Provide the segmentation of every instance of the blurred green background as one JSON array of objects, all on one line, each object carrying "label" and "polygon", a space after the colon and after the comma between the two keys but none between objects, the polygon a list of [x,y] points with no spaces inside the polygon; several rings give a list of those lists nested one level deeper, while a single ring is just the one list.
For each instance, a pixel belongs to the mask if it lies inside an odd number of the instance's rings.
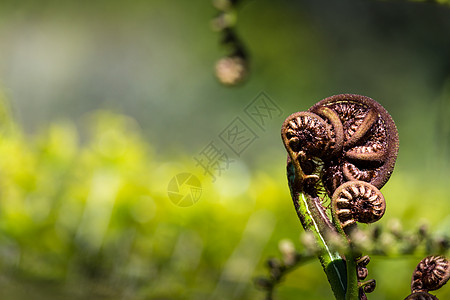
[{"label": "blurred green background", "polygon": [[[388,206],[386,215],[380,222],[384,227],[398,218],[405,230],[416,230],[419,224],[427,223],[431,231],[448,237],[450,224],[448,188],[450,184],[450,10],[448,6],[400,1],[313,0],[289,1],[244,1],[239,7],[237,29],[251,56],[251,76],[246,84],[233,88],[222,87],[214,77],[214,62],[228,53],[219,45],[220,35],[210,29],[210,21],[218,13],[209,1],[51,1],[3,1],[0,5],[0,135],[0,299],[263,299],[263,294],[254,287],[251,279],[266,272],[264,262],[269,256],[279,256],[278,241],[289,238],[301,250],[300,236],[303,231],[293,209],[285,176],[285,153],[279,134],[284,118],[294,112],[307,109],[320,99],[339,93],[358,93],[374,98],[388,110],[396,122],[400,137],[400,150],[395,172],[383,190]],[[411,273],[425,252],[416,255],[388,258],[375,256],[369,266],[369,278],[376,278],[378,287],[369,299],[402,299],[408,295]],[[319,262],[314,261],[299,268],[287,277],[277,292],[277,299],[334,299]],[[168,195],[169,182],[179,173],[192,174],[200,180],[201,192],[195,204],[183,207],[172,202]],[[240,155],[236,155],[219,137],[237,116],[258,136]],[[283,111],[269,118],[263,127],[258,127],[244,111],[262,91]],[[230,159],[223,170],[214,172],[215,180],[196,161],[211,142]],[[436,293],[440,299],[450,299],[450,289],[449,285]]]}]

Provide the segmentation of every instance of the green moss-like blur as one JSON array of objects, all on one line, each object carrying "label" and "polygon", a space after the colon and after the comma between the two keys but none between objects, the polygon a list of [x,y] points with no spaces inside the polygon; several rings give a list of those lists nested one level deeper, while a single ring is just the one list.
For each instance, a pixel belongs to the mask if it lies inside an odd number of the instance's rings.
[{"label": "green moss-like blur", "polygon": [[[305,110],[324,97],[341,93],[359,93],[376,99],[389,111],[399,128],[400,148],[398,163],[389,183],[383,189],[388,209],[380,224],[385,227],[399,220],[406,231],[413,231],[425,222],[433,233],[449,236],[450,131],[450,9],[436,4],[392,1],[329,1],[321,0],[283,1],[245,1],[238,7],[236,29],[251,55],[249,82],[234,88],[222,87],[214,77],[214,63],[228,52],[219,45],[220,35],[211,30],[210,22],[217,12],[209,1],[90,1],[38,1],[1,1],[0,15],[0,299],[38,299],[263,299],[263,294],[253,286],[253,277],[266,274],[265,259],[279,255],[278,241],[288,238],[301,250],[300,236],[303,231],[294,211],[285,176],[286,156],[279,133],[284,118],[295,111]],[[412,271],[425,253],[403,257],[372,257],[368,277],[377,279],[377,289],[368,299],[404,299],[408,294]],[[277,291],[277,299],[334,299],[319,262],[311,261],[288,275]],[[262,95],[277,107],[262,123],[247,113]],[[240,141],[241,148],[236,153],[226,145],[236,121],[245,124],[253,133]],[[215,147],[220,160],[207,171],[201,165]],[[174,178],[181,173],[195,176],[200,184],[183,185]],[[450,285],[435,293],[441,299],[450,298]],[[182,201],[172,195],[192,195]]]}]

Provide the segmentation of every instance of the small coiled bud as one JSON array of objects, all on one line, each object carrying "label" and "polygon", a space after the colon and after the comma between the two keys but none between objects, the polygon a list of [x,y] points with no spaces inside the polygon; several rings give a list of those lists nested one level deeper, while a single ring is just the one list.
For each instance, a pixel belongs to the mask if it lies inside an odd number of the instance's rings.
[{"label": "small coiled bud", "polygon": [[359,280],[364,280],[368,275],[368,271],[367,266],[370,261],[370,257],[366,255],[357,260],[357,275]]},{"label": "small coiled bud", "polygon": [[365,293],[370,293],[374,291],[376,287],[376,283],[375,279],[372,279],[360,284],[361,287]]},{"label": "small coiled bud", "polygon": [[380,219],[384,214],[386,206],[384,197],[378,189],[370,183],[362,181],[348,181],[337,188],[332,198],[332,206],[333,214],[346,233],[358,222],[365,223],[372,223]]},{"label": "small coiled bud", "polygon": [[288,152],[291,151],[297,154],[301,152],[305,153],[310,157],[316,156],[321,157],[326,153],[330,146],[331,140],[331,135],[326,123],[322,118],[315,114],[310,112],[298,112],[289,116],[285,121],[283,125],[282,134],[283,141]]},{"label": "small coiled bud", "polygon": [[367,300],[367,298],[366,293],[370,293],[374,291],[376,286],[376,281],[373,279],[372,279],[362,283],[359,283],[359,300]]},{"label": "small coiled bud", "polygon": [[447,258],[443,256],[428,256],[421,261],[417,266],[413,274],[411,288],[412,293],[422,291],[426,292],[439,289],[441,287],[446,284],[450,277],[450,267],[449,262]]}]

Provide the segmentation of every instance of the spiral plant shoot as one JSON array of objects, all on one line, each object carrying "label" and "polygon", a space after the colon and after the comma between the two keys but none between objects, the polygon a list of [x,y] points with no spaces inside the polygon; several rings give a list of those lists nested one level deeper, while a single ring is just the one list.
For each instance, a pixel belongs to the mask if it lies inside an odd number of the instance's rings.
[{"label": "spiral plant shoot", "polygon": [[353,236],[358,223],[374,223],[382,217],[386,208],[385,200],[380,190],[389,179],[393,171],[399,147],[397,128],[391,116],[379,103],[368,97],[350,94],[342,94],[323,99],[307,111],[297,112],[287,117],[283,124],[281,134],[284,145],[287,151],[287,174],[289,187],[296,211],[304,229],[313,235],[319,250],[317,255],[326,274],[336,299],[367,299],[365,295],[375,289],[375,280],[364,281],[368,273],[367,268],[370,258],[362,254],[354,244]]}]

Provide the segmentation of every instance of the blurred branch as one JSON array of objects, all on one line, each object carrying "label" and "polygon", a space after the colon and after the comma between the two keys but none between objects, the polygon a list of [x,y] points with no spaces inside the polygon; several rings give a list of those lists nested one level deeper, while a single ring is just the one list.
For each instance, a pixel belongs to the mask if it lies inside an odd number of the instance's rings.
[{"label": "blurred branch", "polygon": [[281,240],[279,244],[279,248],[282,255],[282,259],[272,258],[268,259],[266,263],[269,273],[267,277],[262,276],[255,278],[254,283],[255,281],[256,286],[265,291],[265,300],[272,300],[276,286],[281,282],[286,275],[308,261],[316,257],[316,252],[306,249],[301,252],[297,252],[291,240]]},{"label": "blurred branch", "polygon": [[[448,255],[450,248],[450,237],[446,235],[432,235],[427,225],[423,224],[411,231],[403,230],[399,221],[394,219],[386,227],[378,226],[374,226],[364,230],[359,230],[355,235],[355,245],[358,251],[363,251],[372,256],[381,256],[393,259],[411,255],[420,256],[434,254]],[[258,276],[254,281],[256,286],[265,291],[265,300],[273,300],[276,288],[288,274],[307,262],[316,257],[319,250],[313,239],[311,239],[306,232],[302,237],[301,241],[303,250],[297,252],[291,240],[281,240],[279,243],[279,248],[281,255],[281,259],[275,258],[269,258],[266,262],[269,274],[266,276]]]},{"label": "blurred branch", "polygon": [[217,16],[212,19],[211,24],[212,29],[220,34],[221,36],[220,44],[225,48],[228,54],[217,61],[215,67],[215,74],[220,83],[227,86],[235,86],[243,82],[247,79],[249,71],[249,56],[246,47],[237,34],[235,28],[237,21],[237,14],[236,9],[240,1],[236,0],[213,0],[213,4],[219,12]]}]

